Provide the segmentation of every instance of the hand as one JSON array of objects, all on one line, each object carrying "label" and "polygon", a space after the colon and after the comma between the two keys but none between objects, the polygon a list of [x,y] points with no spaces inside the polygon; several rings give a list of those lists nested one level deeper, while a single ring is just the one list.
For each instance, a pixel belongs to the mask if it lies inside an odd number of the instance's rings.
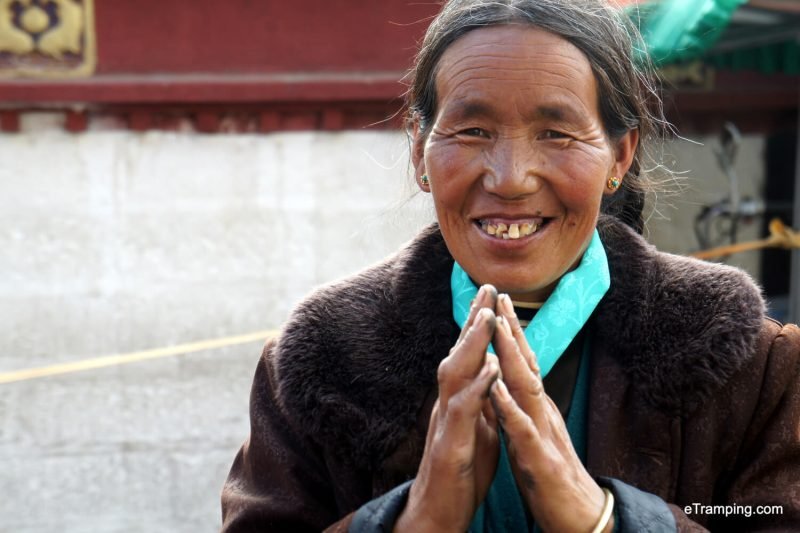
[{"label": "hand", "polygon": [[[493,342],[498,355],[503,379],[496,380],[491,389],[491,396],[496,414],[507,436],[509,456],[516,481],[523,498],[537,523],[545,531],[591,531],[599,520],[605,500],[605,494],[585,469],[573,447],[564,421],[556,405],[545,392],[536,357],[528,344],[508,296],[504,294],[498,298],[497,313],[497,325]],[[605,530],[613,531],[613,517]]]},{"label": "hand", "polygon": [[418,473],[411,487],[408,501],[395,526],[395,531],[455,531],[462,532],[467,529],[477,508],[484,499],[495,473],[499,452],[497,422],[489,400],[489,389],[500,373],[497,358],[486,351],[495,329],[495,309],[498,294],[493,286],[482,286],[474,301],[467,321],[456,344],[439,366],[438,373],[439,397],[432,411],[425,448]]}]

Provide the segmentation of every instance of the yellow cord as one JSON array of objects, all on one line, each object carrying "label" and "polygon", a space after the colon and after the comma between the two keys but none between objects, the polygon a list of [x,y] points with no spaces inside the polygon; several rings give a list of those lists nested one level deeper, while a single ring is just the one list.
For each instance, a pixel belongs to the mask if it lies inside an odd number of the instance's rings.
[{"label": "yellow cord", "polygon": [[123,354],[118,354],[86,359],[67,363],[0,373],[0,384],[9,383],[75,372],[114,366],[170,356],[178,355],[265,340],[278,334],[277,330],[265,330],[242,335],[211,339],[165,347]]}]

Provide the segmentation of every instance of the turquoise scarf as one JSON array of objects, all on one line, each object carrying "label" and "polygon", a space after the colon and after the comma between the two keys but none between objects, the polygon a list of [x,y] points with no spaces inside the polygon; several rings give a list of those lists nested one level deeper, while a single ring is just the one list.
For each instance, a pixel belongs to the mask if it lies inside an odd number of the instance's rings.
[{"label": "turquoise scarf", "polygon": [[[582,328],[610,286],[610,278],[606,254],[596,229],[591,241],[578,267],[563,276],[550,296],[525,330],[525,335],[538,360],[541,370],[542,378],[546,376],[577,334]],[[455,261],[451,277],[451,287],[454,318],[459,327],[463,327],[467,320],[471,303],[477,294],[478,289],[459,264]],[[489,350],[494,353],[492,346]]]},{"label": "turquoise scarf", "polygon": [[[591,241],[577,269],[564,275],[553,292],[525,330],[526,339],[536,354],[541,369],[542,377],[546,376],[584,325],[610,286],[610,279],[606,254],[596,229]],[[500,434],[501,446],[496,474],[485,500],[476,513],[468,531],[475,533],[498,531],[526,531],[530,528],[529,517],[515,483],[502,433]],[[571,408],[567,420],[567,428],[574,446],[581,460],[585,460],[585,422],[588,388],[589,349],[588,342],[584,348]],[[455,262],[451,278],[451,288],[453,300],[453,316],[461,328],[465,324],[471,302],[477,294],[477,288],[463,269]],[[494,353],[490,344],[489,350]]]}]

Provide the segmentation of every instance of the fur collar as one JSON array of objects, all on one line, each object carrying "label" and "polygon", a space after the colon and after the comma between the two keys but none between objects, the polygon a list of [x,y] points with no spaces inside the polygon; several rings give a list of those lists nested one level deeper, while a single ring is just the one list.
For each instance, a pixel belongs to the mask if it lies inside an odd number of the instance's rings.
[{"label": "fur collar", "polygon": [[605,344],[626,371],[634,389],[649,404],[671,414],[690,414],[752,356],[765,313],[765,306],[758,288],[747,274],[733,267],[660,252],[624,225],[604,216],[598,226],[607,253],[611,277],[611,288],[599,305],[594,317],[595,340]]},{"label": "fur collar", "polygon": [[[432,225],[393,257],[355,276],[317,290],[295,309],[284,329],[272,358],[279,384],[278,397],[289,412],[305,414],[301,420],[295,420],[304,433],[346,455],[348,460],[363,468],[374,468],[391,452],[414,424],[426,394],[436,385],[436,368],[459,334],[452,317],[449,281],[453,262],[436,225]],[[725,381],[750,357],[765,309],[758,290],[747,275],[733,268],[658,252],[638,235],[615,220],[603,216],[598,227],[608,255],[613,285],[592,317],[596,343],[603,343],[626,371],[635,390],[652,406],[671,413],[689,413]]]}]

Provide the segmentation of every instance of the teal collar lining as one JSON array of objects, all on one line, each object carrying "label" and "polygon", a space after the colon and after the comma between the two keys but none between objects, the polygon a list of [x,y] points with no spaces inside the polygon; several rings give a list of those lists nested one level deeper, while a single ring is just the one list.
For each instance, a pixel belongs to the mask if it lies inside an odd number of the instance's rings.
[{"label": "teal collar lining", "polygon": [[[590,243],[578,267],[563,276],[550,296],[525,329],[525,335],[538,360],[541,370],[542,377],[546,376],[577,334],[586,323],[594,310],[610,286],[610,278],[606,253],[596,229]],[[472,301],[477,294],[478,289],[459,264],[455,261],[451,277],[451,288],[454,319],[461,328],[466,322]],[[495,353],[490,344],[489,351]]]}]

